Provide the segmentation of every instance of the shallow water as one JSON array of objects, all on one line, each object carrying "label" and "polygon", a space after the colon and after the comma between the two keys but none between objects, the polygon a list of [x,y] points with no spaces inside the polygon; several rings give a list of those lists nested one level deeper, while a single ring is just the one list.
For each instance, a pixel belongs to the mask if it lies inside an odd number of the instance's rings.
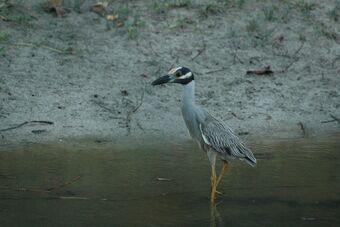
[{"label": "shallow water", "polygon": [[218,189],[224,194],[217,199],[216,208],[210,208],[208,197],[210,188],[210,168],[205,154],[189,141],[176,143],[164,141],[160,144],[156,141],[127,143],[123,141],[98,141],[90,140],[62,142],[58,144],[38,145],[34,144],[0,148],[0,226],[178,226],[289,226],[335,226],[340,224],[340,134],[328,137],[263,141],[258,139],[249,143],[258,159],[258,165],[254,168],[236,160],[231,163],[231,168]]}]

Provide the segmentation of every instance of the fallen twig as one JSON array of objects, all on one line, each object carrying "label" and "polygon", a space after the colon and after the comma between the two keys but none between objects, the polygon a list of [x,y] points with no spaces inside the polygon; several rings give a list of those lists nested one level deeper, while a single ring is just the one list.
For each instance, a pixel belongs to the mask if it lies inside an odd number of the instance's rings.
[{"label": "fallen twig", "polygon": [[303,47],[305,43],[306,42],[302,42],[299,48],[294,52],[293,57],[294,57],[300,52]]},{"label": "fallen twig", "polygon": [[252,74],[259,75],[264,75],[273,74],[273,72],[270,67],[271,66],[268,66],[262,69],[254,70],[249,70],[245,73],[248,75],[254,75]]},{"label": "fallen twig", "polygon": [[11,45],[16,46],[22,46],[38,48],[42,48],[61,54],[68,54],[72,53],[72,50],[68,48],[63,50],[64,49],[60,49],[54,48],[46,45],[40,44],[42,45],[30,43],[15,43]]},{"label": "fallen twig", "polygon": [[340,125],[340,119],[331,114],[330,117],[334,119],[330,120],[324,121],[321,121],[321,123],[329,123],[337,121]]},{"label": "fallen twig", "polygon": [[0,19],[4,21],[8,21],[9,20],[5,17],[1,15],[0,14]]},{"label": "fallen twig", "polygon": [[131,114],[136,112],[141,106],[143,103],[144,96],[145,90],[144,88],[143,90],[140,101],[128,114],[130,114],[131,116]]},{"label": "fallen twig", "polygon": [[236,47],[240,45],[240,39],[237,39],[237,44],[235,40],[232,40],[231,44],[232,42],[233,57],[233,61],[235,65],[236,61],[237,59],[241,64],[245,64],[244,63],[237,54],[237,50],[238,48]]},{"label": "fallen twig", "polygon": [[78,176],[74,177],[71,181],[65,182],[57,186],[45,189],[47,190],[45,191],[52,191],[56,189],[60,189],[61,188],[72,184],[79,180],[81,177],[79,174]]},{"label": "fallen twig", "polygon": [[233,53],[234,61],[234,63],[236,58],[241,64],[245,64],[244,63],[237,54],[236,49]]},{"label": "fallen twig", "polygon": [[244,120],[244,119],[237,116],[236,114],[237,113],[231,112],[232,116],[233,116],[239,120]]},{"label": "fallen twig", "polygon": [[209,71],[205,72],[205,74],[209,74],[223,71],[229,69],[224,67],[223,68],[216,70]]},{"label": "fallen twig", "polygon": [[329,123],[337,121],[338,120],[332,119],[334,120],[321,121],[321,123]]},{"label": "fallen twig", "polygon": [[104,104],[93,100],[92,101],[92,102],[105,110],[115,114],[114,110],[111,109],[104,105],[102,105]]},{"label": "fallen twig", "polygon": [[141,129],[145,134],[145,130],[144,129],[138,120],[137,119],[136,123],[139,129]]},{"label": "fallen twig", "polygon": [[161,58],[161,56],[154,50],[151,42],[149,42],[149,44],[151,52],[153,52],[156,56]]},{"label": "fallen twig", "polygon": [[293,64],[299,60],[300,59],[295,56],[300,52],[303,47],[305,42],[302,42],[300,46],[294,53],[292,57],[294,59],[282,70],[280,71],[282,72],[286,72]]},{"label": "fallen twig", "polygon": [[53,125],[54,123],[50,121],[39,121],[36,120],[32,121],[27,121],[15,126],[9,128],[3,129],[0,130],[1,132],[15,129],[23,126],[30,123],[37,123],[46,124]]},{"label": "fallen twig", "polygon": [[306,135],[306,131],[304,126],[302,122],[300,122],[299,121],[298,126],[299,124],[301,131],[302,129],[303,135]]},{"label": "fallen twig", "polygon": [[[98,102],[94,100],[92,100],[92,102],[100,107],[105,110],[115,115],[116,115],[116,112],[112,109],[104,105],[104,103]],[[117,119],[124,120],[126,119],[122,117],[112,116],[113,119]]]},{"label": "fallen twig", "polygon": [[146,84],[143,80],[144,84],[144,89],[142,91],[141,97],[139,102],[138,102],[136,106],[129,111],[126,116],[126,126],[128,131],[127,132],[129,135],[130,131],[130,126],[131,118],[132,114],[136,112],[141,106],[143,103],[144,96],[146,88]]},{"label": "fallen twig", "polygon": [[193,61],[194,60],[199,56],[206,50],[206,45],[204,41],[203,46],[201,49],[198,49],[198,53],[191,59]]},{"label": "fallen twig", "polygon": [[340,124],[340,119],[331,114],[330,116],[336,121]]}]

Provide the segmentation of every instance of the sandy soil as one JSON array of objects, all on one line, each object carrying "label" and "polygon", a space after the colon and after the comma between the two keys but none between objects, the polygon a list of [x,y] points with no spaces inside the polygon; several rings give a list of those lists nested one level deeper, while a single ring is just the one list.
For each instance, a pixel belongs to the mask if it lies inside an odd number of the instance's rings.
[{"label": "sandy soil", "polygon": [[[340,14],[340,3],[332,0],[323,5],[318,1],[282,1],[274,4],[269,1],[243,1],[239,0],[221,1],[113,1],[107,8],[107,14],[118,15],[118,20],[107,21],[105,17],[88,10],[95,1],[65,1],[66,15],[57,18],[53,12],[46,12],[45,1],[12,1],[13,6],[0,9],[0,131],[0,144],[24,142],[44,142],[76,137],[119,138],[129,136],[133,138],[160,137],[188,138],[179,107],[182,86],[176,85],[154,87],[150,85],[151,81],[167,72],[171,67],[185,65],[195,72],[197,101],[217,117],[225,121],[237,132],[251,136],[304,136],[340,131],[340,123],[333,118],[340,118]],[[268,75],[248,75],[246,71],[261,69],[269,65],[273,73]]]}]

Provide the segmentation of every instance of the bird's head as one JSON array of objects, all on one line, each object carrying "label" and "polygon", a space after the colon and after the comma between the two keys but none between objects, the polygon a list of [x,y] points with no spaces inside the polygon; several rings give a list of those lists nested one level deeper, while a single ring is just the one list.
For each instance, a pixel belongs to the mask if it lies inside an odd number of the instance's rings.
[{"label": "bird's head", "polygon": [[168,83],[179,83],[183,85],[185,85],[189,83],[194,80],[194,75],[189,68],[185,67],[179,67],[171,69],[166,75],[160,77],[154,81],[153,80],[152,85],[158,85]]}]

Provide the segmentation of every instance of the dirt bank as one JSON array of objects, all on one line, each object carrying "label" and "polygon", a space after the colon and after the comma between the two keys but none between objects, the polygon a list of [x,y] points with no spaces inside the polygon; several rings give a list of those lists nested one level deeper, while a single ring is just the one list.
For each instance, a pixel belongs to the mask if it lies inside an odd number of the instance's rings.
[{"label": "dirt bank", "polygon": [[[197,101],[215,115],[226,122],[241,134],[279,136],[299,136],[339,131],[340,105],[340,53],[339,2],[333,1],[323,4],[318,1],[286,1],[274,4],[269,1],[170,1],[166,3],[159,1],[115,1],[108,6],[105,14],[115,16],[113,21],[108,21],[104,17],[88,10],[94,1],[70,1],[64,4],[65,12],[64,17],[56,17],[53,12],[47,12],[45,2],[32,0],[4,6],[0,11],[0,99],[0,143],[42,142],[75,137],[118,138],[129,136],[136,138],[156,136],[187,137],[186,131],[179,107],[181,86],[151,87],[151,81],[167,72],[172,66],[184,65],[195,71]],[[247,70],[258,70],[269,66],[273,73],[261,75],[247,74]]]}]

